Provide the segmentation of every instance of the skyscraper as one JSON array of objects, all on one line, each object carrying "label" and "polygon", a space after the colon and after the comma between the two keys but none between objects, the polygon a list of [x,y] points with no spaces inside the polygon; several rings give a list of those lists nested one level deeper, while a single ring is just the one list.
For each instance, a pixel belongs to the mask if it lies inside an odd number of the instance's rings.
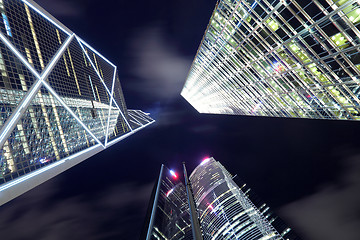
[{"label": "skyscraper", "polygon": [[54,176],[123,139],[150,124],[154,122],[147,114],[139,110],[128,110],[125,103],[117,71],[117,67],[35,3],[29,0],[0,0],[1,19],[0,24],[0,174],[0,205],[8,201]]},{"label": "skyscraper", "polygon": [[[179,182],[176,185],[167,183],[171,177],[171,171],[162,168],[162,170],[156,190],[151,201],[153,204],[147,232],[147,239],[198,239],[188,234],[193,230],[191,221],[199,221],[201,226],[200,230],[202,237],[199,239],[220,239],[242,239],[246,240],[257,239],[299,239],[291,229],[280,219],[275,214],[270,211],[269,207],[258,198],[243,182],[240,188],[234,178],[222,165],[213,158],[207,158],[199,165],[195,169],[190,176],[189,181],[190,192],[185,192],[183,183]],[[177,228],[185,230],[188,235],[176,235],[168,231],[170,229],[169,225],[180,221],[186,224],[181,228]],[[191,219],[190,216],[192,210],[189,208],[192,196],[196,207],[195,212],[198,219]],[[176,186],[180,186],[183,190],[177,191],[175,195],[170,195],[175,192]],[[163,207],[165,201],[171,208]],[[178,208],[176,212],[182,214],[173,214],[175,208]],[[174,202],[181,200],[181,204]]]},{"label": "skyscraper", "polygon": [[171,240],[180,239],[188,240],[192,239],[191,224],[187,200],[187,197],[184,183],[180,180],[180,176],[166,167],[162,165],[158,181],[155,185],[151,200],[150,201],[151,205],[149,206],[150,210],[147,221],[147,227],[142,234],[143,239]]},{"label": "skyscraper", "polygon": [[240,115],[282,117],[326,119],[360,120],[360,57],[359,53],[360,41],[360,8],[359,1],[351,0],[293,0],[260,0],[219,0],[213,13],[181,94],[199,113],[233,114]]}]

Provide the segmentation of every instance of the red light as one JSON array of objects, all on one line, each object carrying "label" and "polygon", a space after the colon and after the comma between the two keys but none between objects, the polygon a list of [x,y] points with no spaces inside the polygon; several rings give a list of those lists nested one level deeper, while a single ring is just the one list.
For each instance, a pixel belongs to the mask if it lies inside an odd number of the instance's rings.
[{"label": "red light", "polygon": [[170,170],[170,174],[176,179],[178,178],[177,174],[172,170]]}]

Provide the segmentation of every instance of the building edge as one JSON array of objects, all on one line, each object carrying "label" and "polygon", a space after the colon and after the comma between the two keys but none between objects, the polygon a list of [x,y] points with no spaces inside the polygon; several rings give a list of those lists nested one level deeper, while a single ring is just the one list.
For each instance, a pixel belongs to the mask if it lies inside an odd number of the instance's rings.
[{"label": "building edge", "polygon": [[73,33],[73,31],[72,31],[68,28],[62,23],[53,16],[38,4],[32,0],[20,0],[25,3],[26,3],[30,6],[31,6],[35,7],[33,9],[42,15],[47,18],[54,23],[60,27],[64,29],[67,34],[72,35]]},{"label": "building edge", "polygon": [[119,137],[108,143],[107,147],[103,147],[100,143],[89,148],[65,158],[55,162],[45,167],[39,169],[21,177],[15,179],[5,184],[0,187],[0,206],[1,206],[8,202],[25,193],[47,181],[56,176],[91,157],[124,139],[130,136],[149,125],[155,122],[155,120],[147,124],[123,135]]}]

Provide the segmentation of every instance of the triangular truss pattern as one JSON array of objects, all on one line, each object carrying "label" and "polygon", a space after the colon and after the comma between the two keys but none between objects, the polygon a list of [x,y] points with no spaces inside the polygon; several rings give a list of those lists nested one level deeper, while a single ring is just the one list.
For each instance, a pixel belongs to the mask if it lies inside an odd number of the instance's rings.
[{"label": "triangular truss pattern", "polygon": [[[117,73],[118,68],[52,17],[38,9],[33,1],[21,0],[2,0],[0,4],[0,8],[7,10],[2,15],[4,25],[0,25],[0,128],[0,184],[4,183],[41,168],[36,174],[61,164],[85,151],[104,148],[117,142],[150,124],[151,121],[140,113],[136,112],[131,115],[132,124],[128,122],[130,118],[126,107]],[[15,9],[18,14],[10,17],[4,16]],[[23,177],[20,181],[24,181],[33,173]],[[8,188],[19,181],[12,181]]]},{"label": "triangular truss pattern", "polygon": [[109,63],[104,57],[100,56],[96,53],[90,48],[85,45],[84,45],[82,41],[81,43],[85,52],[93,64],[93,66],[99,74],[103,80],[108,89],[111,90],[112,88],[114,76],[114,71],[116,67]]},{"label": "triangular truss pattern", "polygon": [[[77,40],[75,38],[69,45],[67,49],[56,66],[55,66],[48,79],[49,84],[64,101],[67,105],[78,106],[75,108],[71,106],[72,110],[103,144],[106,142],[106,131],[109,119],[108,115],[111,98],[108,90],[88,60]],[[120,114],[118,110],[117,114]]]},{"label": "triangular truss pattern", "polygon": [[138,128],[146,125],[153,122],[154,120],[149,117],[148,114],[145,113],[140,110],[128,110],[129,117],[129,121],[133,129],[135,130]]},{"label": "triangular truss pattern", "polygon": [[[62,44],[70,35],[61,28],[44,18],[44,15],[33,9],[31,4],[26,1],[14,0],[3,0],[0,7],[3,7],[2,16],[4,24],[0,24],[0,30],[14,45],[23,56],[25,56],[38,72],[41,72],[47,66]],[[16,14],[7,15],[15,10]]]},{"label": "triangular truss pattern", "polygon": [[[117,71],[115,66],[114,72],[112,76],[113,78],[111,82],[111,88],[108,88],[100,72],[89,55],[89,51],[91,51],[92,52],[94,56],[94,60],[96,60],[96,58],[101,58],[105,63],[106,61],[109,65],[113,66],[108,60],[94,50],[82,40],[80,38],[76,37],[83,51],[83,52],[86,56],[86,58],[97,74],[100,80],[104,86],[106,90],[109,95],[114,96],[114,90],[116,86],[116,81],[114,80],[118,79],[116,70]],[[125,105],[125,101],[121,101],[122,105],[119,106],[118,102],[116,101],[117,97],[112,97],[113,101],[115,105],[119,110],[121,115],[128,126],[132,131],[130,124],[129,123],[128,124],[126,107],[122,106]]]},{"label": "triangular truss pattern", "polygon": [[43,86],[38,92],[21,118],[0,151],[3,156],[0,163],[1,168],[0,175],[4,181],[9,181],[27,173],[50,164],[98,143],[96,140],[68,110],[59,100]]},{"label": "triangular truss pattern", "polygon": [[126,101],[125,101],[121,85],[120,83],[118,74],[116,73],[115,77],[114,88],[113,92],[114,100],[118,105],[121,110],[124,114],[126,119],[128,119],[128,111],[126,105]]},{"label": "triangular truss pattern", "polygon": [[[17,107],[27,92],[36,81],[37,80],[35,76],[28,69],[17,57],[10,48],[0,41],[0,76],[1,74],[0,83],[0,94],[1,98],[0,105],[0,127],[3,125]],[[14,67],[10,67],[8,63],[12,63]]]},{"label": "triangular truss pattern", "polygon": [[[110,113],[110,118],[106,144],[112,140],[129,132],[132,130],[128,125],[121,114],[117,114],[119,113],[119,110],[113,102],[112,105]],[[118,113],[116,114],[113,113]]]}]

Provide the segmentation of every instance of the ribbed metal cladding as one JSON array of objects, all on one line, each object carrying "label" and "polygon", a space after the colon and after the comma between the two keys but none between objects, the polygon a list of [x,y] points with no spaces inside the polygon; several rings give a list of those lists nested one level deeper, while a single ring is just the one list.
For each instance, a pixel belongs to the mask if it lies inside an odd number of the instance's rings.
[{"label": "ribbed metal cladding", "polygon": [[181,94],[199,113],[231,114],[257,116],[327,119],[360,120],[360,56],[359,52],[360,42],[360,2],[354,0],[219,0],[213,13]]},{"label": "ribbed metal cladding", "polygon": [[195,200],[199,215],[201,225],[203,230],[204,240],[223,240],[227,239],[232,240],[243,239],[250,240],[261,239],[263,240],[268,239],[272,240],[279,239],[284,239],[272,226],[269,222],[254,205],[234,182],[231,176],[223,166],[212,158],[199,165],[193,172],[190,177]]}]

